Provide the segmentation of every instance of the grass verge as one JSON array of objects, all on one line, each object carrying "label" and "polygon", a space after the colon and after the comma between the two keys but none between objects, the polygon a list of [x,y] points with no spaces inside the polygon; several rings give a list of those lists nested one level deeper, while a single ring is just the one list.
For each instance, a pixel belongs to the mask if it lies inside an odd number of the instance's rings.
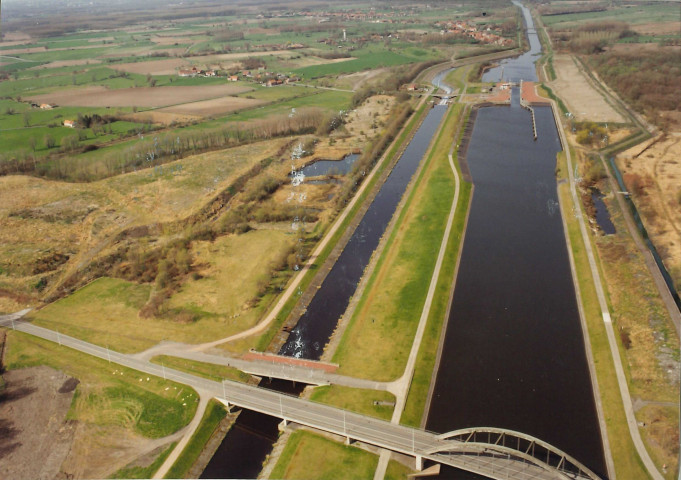
[{"label": "grass verge", "polygon": [[239,382],[246,383],[251,379],[250,375],[232,367],[186,359],[172,356],[160,355],[152,357],[151,362],[205,378],[219,382],[225,379]]},{"label": "grass verge", "polygon": [[353,446],[348,446],[303,430],[299,430],[292,433],[270,477],[276,479],[302,479],[321,478],[329,480],[338,479],[363,479],[372,478],[378,462],[377,456]]},{"label": "grass verge", "polygon": [[164,478],[185,478],[187,474],[198,458],[206,444],[226,414],[226,410],[223,404],[212,398],[207,406],[200,424],[179,456]]},{"label": "grass verge", "polygon": [[127,466],[117,471],[109,478],[114,479],[145,479],[152,478],[154,474],[161,466],[165,460],[170,454],[175,447],[177,442],[173,442],[149,465],[145,467],[143,466]]},{"label": "grass verge", "polygon": [[115,425],[148,438],[159,438],[172,434],[189,423],[193,417],[198,403],[198,394],[189,387],[117,365],[105,361],[21,332],[12,331],[8,333],[5,358],[8,370],[43,365],[47,365],[78,379],[80,383],[77,388],[67,418],[99,425]]},{"label": "grass verge", "polygon": [[454,192],[454,180],[447,159],[447,154],[452,142],[456,123],[460,113],[460,106],[456,105],[448,112],[442,128],[392,231],[386,243],[335,354],[333,361],[341,366],[338,373],[381,381],[390,381],[402,375],[411,347],[436,261],[436,255],[442,239]]},{"label": "grass verge", "polygon": [[316,387],[312,392],[310,400],[317,402],[322,403],[369,416],[380,418],[384,420],[390,420],[394,408],[395,398],[391,393],[383,391],[352,388],[333,385]]}]

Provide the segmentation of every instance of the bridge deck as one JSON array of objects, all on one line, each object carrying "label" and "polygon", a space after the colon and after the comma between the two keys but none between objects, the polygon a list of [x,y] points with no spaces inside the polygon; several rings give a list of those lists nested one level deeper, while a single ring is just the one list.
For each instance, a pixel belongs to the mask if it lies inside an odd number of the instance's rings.
[{"label": "bridge deck", "polygon": [[442,446],[451,445],[451,440],[440,439],[436,433],[399,425],[258,387],[227,381],[219,383],[123,354],[47,329],[23,322],[16,322],[6,318],[1,324],[29,334],[43,338],[77,350],[142,372],[189,385],[204,394],[210,394],[232,405],[252,410],[391,450],[418,457],[427,458],[437,462],[484,475],[496,479],[541,479],[570,478],[557,471],[550,471],[517,458],[479,451],[465,451],[465,443],[461,443],[463,448],[461,452],[426,454]]}]

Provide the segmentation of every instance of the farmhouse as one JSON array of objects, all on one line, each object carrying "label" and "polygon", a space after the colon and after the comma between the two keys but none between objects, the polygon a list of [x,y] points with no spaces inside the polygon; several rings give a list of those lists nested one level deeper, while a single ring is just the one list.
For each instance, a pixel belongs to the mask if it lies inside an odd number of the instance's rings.
[{"label": "farmhouse", "polygon": [[56,105],[45,103],[41,104],[40,105],[40,109],[45,110],[50,110],[56,107]]},{"label": "farmhouse", "polygon": [[195,67],[190,68],[192,69],[180,69],[179,72],[179,76],[182,77],[186,77],[195,76],[200,73],[198,69]]},{"label": "farmhouse", "polygon": [[232,75],[228,77],[228,80],[234,82],[238,81],[238,75]]},{"label": "farmhouse", "polygon": [[71,128],[75,128],[76,124],[76,122],[72,120],[64,120],[63,123],[64,126],[67,127]]}]

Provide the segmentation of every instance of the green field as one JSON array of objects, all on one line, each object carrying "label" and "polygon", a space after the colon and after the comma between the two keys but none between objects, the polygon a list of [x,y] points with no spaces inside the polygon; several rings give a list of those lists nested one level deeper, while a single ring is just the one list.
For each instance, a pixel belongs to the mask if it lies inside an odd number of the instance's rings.
[{"label": "green field", "polygon": [[576,13],[557,15],[543,15],[542,20],[545,25],[559,29],[571,26],[588,23],[607,20],[613,20],[636,24],[664,22],[679,20],[679,6],[672,3],[667,4],[661,3],[654,3],[652,4],[638,4],[618,7],[598,12]]},{"label": "green field", "polygon": [[76,378],[80,381],[75,393],[72,405],[67,418],[94,424],[120,427],[150,438],[159,438],[172,434],[187,424],[193,418],[198,402],[198,395],[189,387],[123,367],[111,364],[104,360],[19,332],[9,332],[6,350],[6,362],[8,370],[43,365],[47,365]]},{"label": "green field", "polygon": [[[270,477],[274,479],[305,480],[312,479],[341,480],[352,479],[363,480],[373,477],[379,457],[356,447],[344,445],[307,431],[300,430],[292,433]],[[391,460],[386,475],[387,480],[405,479],[412,471],[403,465]]]},{"label": "green field", "polygon": [[358,51],[352,52],[354,59],[340,62],[305,67],[294,70],[293,72],[305,78],[317,78],[330,75],[348,74],[370,69],[408,64],[430,60],[432,56],[429,51],[421,50],[416,50],[413,54],[409,54],[410,50],[406,49],[397,49],[397,52],[376,47],[370,47]]},{"label": "green field", "polygon": [[[321,386],[314,389],[310,397],[311,400],[362,414],[379,418],[386,420],[390,420],[393,410],[393,406],[389,405],[395,403],[395,397],[391,393],[383,391],[358,389],[333,385],[334,386]],[[376,405],[374,402],[380,402]]]}]

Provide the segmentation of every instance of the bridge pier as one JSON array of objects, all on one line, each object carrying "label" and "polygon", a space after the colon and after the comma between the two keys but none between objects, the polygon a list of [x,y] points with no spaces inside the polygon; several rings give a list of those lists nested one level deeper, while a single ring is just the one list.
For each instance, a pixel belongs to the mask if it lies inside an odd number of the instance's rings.
[{"label": "bridge pier", "polygon": [[423,470],[423,457],[419,455],[416,455],[415,458],[415,470],[420,472],[421,471]]},{"label": "bridge pier", "polygon": [[282,433],[287,427],[288,423],[288,422],[285,418],[281,420],[283,421],[279,423],[278,428]]}]

